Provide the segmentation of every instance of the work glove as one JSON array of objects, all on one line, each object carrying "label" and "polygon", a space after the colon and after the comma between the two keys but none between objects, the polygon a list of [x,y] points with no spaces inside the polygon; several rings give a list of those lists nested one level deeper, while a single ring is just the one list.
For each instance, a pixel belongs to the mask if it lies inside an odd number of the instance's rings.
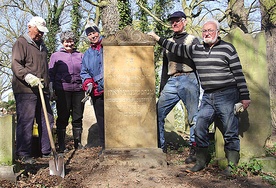
[{"label": "work glove", "polygon": [[92,91],[93,85],[92,83],[88,83],[87,86],[86,95],[90,95]]},{"label": "work glove", "polygon": [[50,101],[52,101],[56,100],[56,96],[54,91],[53,88],[53,82],[50,82],[49,85],[50,99]]},{"label": "work glove", "polygon": [[239,102],[240,103],[236,103],[234,106],[234,114],[237,115],[243,112],[244,111],[243,104]]},{"label": "work glove", "polygon": [[25,77],[25,81],[32,87],[34,87],[40,85],[41,87],[42,89],[43,87],[43,86],[40,80],[40,78],[39,78],[34,75],[30,73],[28,73]]}]

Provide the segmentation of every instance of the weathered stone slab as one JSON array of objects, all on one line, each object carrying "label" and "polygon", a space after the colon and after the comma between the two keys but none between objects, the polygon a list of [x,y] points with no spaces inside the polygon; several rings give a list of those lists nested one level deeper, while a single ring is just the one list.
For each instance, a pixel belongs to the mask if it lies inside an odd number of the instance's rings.
[{"label": "weathered stone slab", "polygon": [[15,133],[15,127],[14,116],[12,115],[3,115],[5,116],[0,116],[0,157],[0,165],[11,165],[13,164],[14,154],[14,146],[15,136],[14,131]]},{"label": "weathered stone slab", "polygon": [[[225,38],[225,40],[231,42],[235,46],[240,58],[250,93],[251,103],[248,109],[240,115],[240,127],[239,131],[241,143],[241,161],[248,161],[250,158],[261,157],[265,155],[264,144],[265,146],[266,141],[272,132],[271,116],[270,111],[269,85],[268,82],[268,74],[266,58],[266,45],[264,33],[259,33],[254,39],[251,35],[242,33],[242,30],[236,29]],[[224,142],[220,132],[216,130],[216,154],[217,158],[224,158],[225,156],[223,148]]]},{"label": "weathered stone slab", "polygon": [[128,27],[125,30],[119,31],[116,35],[109,38],[103,42],[104,48],[104,65],[105,91],[104,95],[105,105],[105,144],[106,149],[123,148],[157,148],[157,134],[156,111],[155,82],[154,55],[153,43],[147,42],[145,35]]}]

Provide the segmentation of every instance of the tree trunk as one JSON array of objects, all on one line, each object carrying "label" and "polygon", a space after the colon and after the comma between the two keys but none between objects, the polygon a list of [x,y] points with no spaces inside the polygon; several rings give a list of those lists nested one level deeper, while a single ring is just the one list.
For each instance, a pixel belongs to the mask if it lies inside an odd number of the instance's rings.
[{"label": "tree trunk", "polygon": [[268,72],[269,80],[270,92],[271,106],[272,124],[275,129],[276,126],[276,76],[275,78],[276,72],[276,66],[275,62],[276,56],[276,21],[275,17],[276,11],[276,2],[272,3],[272,1],[260,0],[261,7],[262,23],[262,28],[265,32],[266,40],[267,43],[266,48],[267,52]]},{"label": "tree trunk", "polygon": [[115,34],[117,30],[118,32],[119,27],[120,15],[119,16],[118,4],[117,0],[109,0],[109,1],[108,5],[104,7],[101,11],[103,31],[104,31],[104,35],[107,37],[110,35]]}]

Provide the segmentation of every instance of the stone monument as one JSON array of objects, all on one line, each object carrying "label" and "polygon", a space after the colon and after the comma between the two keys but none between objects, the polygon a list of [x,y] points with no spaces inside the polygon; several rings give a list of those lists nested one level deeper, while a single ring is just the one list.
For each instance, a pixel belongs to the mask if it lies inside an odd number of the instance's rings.
[{"label": "stone monument", "polygon": [[[152,166],[165,164],[165,158],[162,158],[162,153],[161,149],[157,148],[157,132],[155,84],[154,51],[154,46],[155,42],[147,35],[128,26],[123,30],[119,31],[115,34],[103,40],[104,64],[104,81],[105,135],[105,147],[104,156],[106,161],[112,161],[110,156],[124,156],[125,159],[128,158],[128,160],[116,160],[116,163],[121,162],[125,164],[138,165],[143,165]],[[153,164],[155,156],[160,156],[157,163]],[[135,158],[140,160],[131,160]]]},{"label": "stone monument", "polygon": [[[240,114],[240,123],[239,132],[241,144],[240,159],[241,162],[246,162],[253,158],[263,157],[265,154],[264,146],[272,131],[270,108],[268,74],[266,58],[266,44],[264,32],[259,33],[254,37],[250,34],[245,34],[239,29],[235,29],[223,39],[233,44],[238,52],[239,56],[250,93],[251,103],[248,109],[244,112]],[[222,160],[225,156],[223,148],[224,144],[220,131],[216,131],[216,157]],[[275,161],[273,165],[276,165]]]}]

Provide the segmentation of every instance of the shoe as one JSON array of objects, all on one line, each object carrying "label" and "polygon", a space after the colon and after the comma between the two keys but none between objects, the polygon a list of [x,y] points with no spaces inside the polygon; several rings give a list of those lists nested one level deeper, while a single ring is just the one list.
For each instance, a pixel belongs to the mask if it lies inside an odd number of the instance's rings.
[{"label": "shoe", "polygon": [[185,163],[188,164],[196,162],[196,154],[195,147],[191,146],[193,147],[190,147],[189,156],[185,159]]},{"label": "shoe", "polygon": [[54,155],[51,153],[47,154],[42,154],[42,158],[50,158]]},{"label": "shoe", "polygon": [[34,164],[36,162],[32,157],[28,156],[18,156],[18,161],[22,163],[23,164]]}]

